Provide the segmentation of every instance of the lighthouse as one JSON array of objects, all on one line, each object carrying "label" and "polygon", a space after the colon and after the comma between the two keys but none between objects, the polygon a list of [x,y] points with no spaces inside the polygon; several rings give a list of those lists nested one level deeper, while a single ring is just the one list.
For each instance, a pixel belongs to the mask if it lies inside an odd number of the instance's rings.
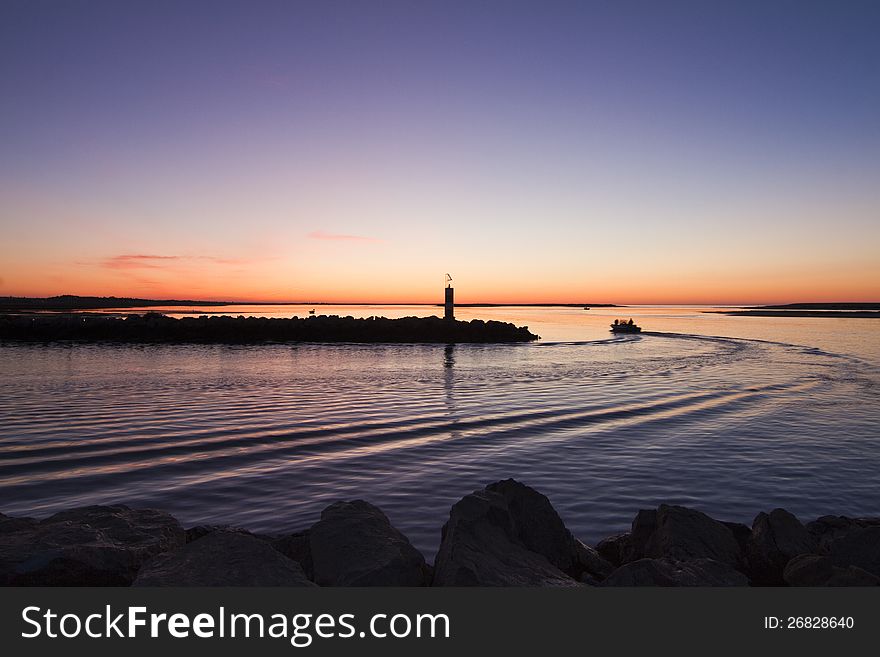
[{"label": "lighthouse", "polygon": [[454,288],[451,286],[452,278],[447,272],[446,277],[445,297],[444,308],[444,319],[448,321],[454,321]]}]

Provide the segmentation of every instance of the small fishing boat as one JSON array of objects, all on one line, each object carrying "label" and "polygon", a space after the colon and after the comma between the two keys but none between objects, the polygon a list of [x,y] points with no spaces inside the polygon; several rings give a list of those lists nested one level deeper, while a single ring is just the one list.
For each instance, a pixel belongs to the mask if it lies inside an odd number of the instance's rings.
[{"label": "small fishing boat", "polygon": [[590,310],[590,307],[586,306],[582,309],[586,311]]},{"label": "small fishing boat", "polygon": [[308,311],[309,315],[315,315],[315,309],[311,309]]},{"label": "small fishing boat", "polygon": [[631,318],[628,320],[621,320],[615,319],[611,325],[611,332],[618,333],[639,333],[643,329],[634,323]]}]

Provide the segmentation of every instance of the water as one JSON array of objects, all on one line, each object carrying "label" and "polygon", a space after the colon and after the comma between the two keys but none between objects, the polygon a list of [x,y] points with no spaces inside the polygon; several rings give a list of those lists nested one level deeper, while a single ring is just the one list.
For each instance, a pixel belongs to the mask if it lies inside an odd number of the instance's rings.
[{"label": "water", "polygon": [[[0,511],[42,516],[63,508],[92,503],[123,503],[167,509],[185,524],[226,523],[269,532],[302,529],[312,523],[327,504],[338,499],[363,498],[378,504],[429,558],[435,552],[449,507],[466,493],[501,478],[514,477],[546,493],[575,534],[589,543],[627,528],[637,510],[664,502],[694,506],[720,518],[750,523],[756,513],[781,505],[807,520],[825,513],[880,515],[880,321],[871,319],[729,317],[694,308],[575,309],[506,307],[458,310],[459,318],[501,319],[527,325],[544,339],[528,345],[323,345],[220,346],[0,345]],[[434,315],[436,307],[323,307],[318,312],[360,316]],[[612,337],[606,326],[614,316],[633,317],[648,333]],[[306,315],[307,309],[286,306],[236,309],[234,314]]]}]

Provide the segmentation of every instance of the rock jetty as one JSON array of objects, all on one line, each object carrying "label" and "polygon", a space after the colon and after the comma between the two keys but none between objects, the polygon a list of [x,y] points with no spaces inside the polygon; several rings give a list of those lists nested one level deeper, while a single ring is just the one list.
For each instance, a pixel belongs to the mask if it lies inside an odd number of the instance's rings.
[{"label": "rock jetty", "polygon": [[41,520],[0,515],[0,584],[15,586],[428,586],[626,587],[856,586],[880,586],[880,519],[824,516],[805,525],[782,508],[759,513],[751,526],[720,521],[692,508],[668,505],[638,511],[629,532],[606,538],[590,548],[571,534],[546,496],[516,480],[497,481],[464,497],[451,508],[435,563],[431,566],[379,508],[361,500],[337,502],[324,509],[319,521],[302,531],[278,536],[262,535],[231,527],[197,526],[186,530],[168,513],[116,505],[71,509]]},{"label": "rock jetty", "polygon": [[118,316],[80,313],[56,314],[0,314],[0,341],[48,342],[57,341],[129,343],[229,343],[234,344],[308,342],[384,343],[508,343],[533,341],[540,338],[526,328],[492,320],[450,321],[434,317],[408,317],[393,319],[378,317],[361,318],[317,315],[304,318],[278,318],[215,316],[186,317],[177,319],[153,311],[140,315]]}]

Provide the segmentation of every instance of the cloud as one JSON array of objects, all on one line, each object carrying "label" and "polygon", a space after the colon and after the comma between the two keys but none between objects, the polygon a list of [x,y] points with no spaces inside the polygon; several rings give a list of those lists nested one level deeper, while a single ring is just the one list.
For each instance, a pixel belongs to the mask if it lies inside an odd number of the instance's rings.
[{"label": "cloud", "polygon": [[136,254],[124,254],[106,258],[100,262],[101,266],[111,269],[158,269],[171,262],[181,260],[182,256],[176,256]]},{"label": "cloud", "polygon": [[330,233],[321,230],[317,231],[313,231],[306,236],[311,239],[333,241],[366,242],[380,242],[380,239],[371,237],[355,235]]},{"label": "cloud", "polygon": [[239,266],[249,261],[242,259],[208,256],[172,255],[140,254],[122,254],[105,258],[99,262],[100,266],[108,269],[121,270],[146,269],[161,269],[166,268],[170,265],[201,261],[221,265],[232,265]]},{"label": "cloud", "polygon": [[278,74],[264,74],[259,79],[259,83],[265,86],[283,90],[291,86],[291,80],[290,76]]}]

